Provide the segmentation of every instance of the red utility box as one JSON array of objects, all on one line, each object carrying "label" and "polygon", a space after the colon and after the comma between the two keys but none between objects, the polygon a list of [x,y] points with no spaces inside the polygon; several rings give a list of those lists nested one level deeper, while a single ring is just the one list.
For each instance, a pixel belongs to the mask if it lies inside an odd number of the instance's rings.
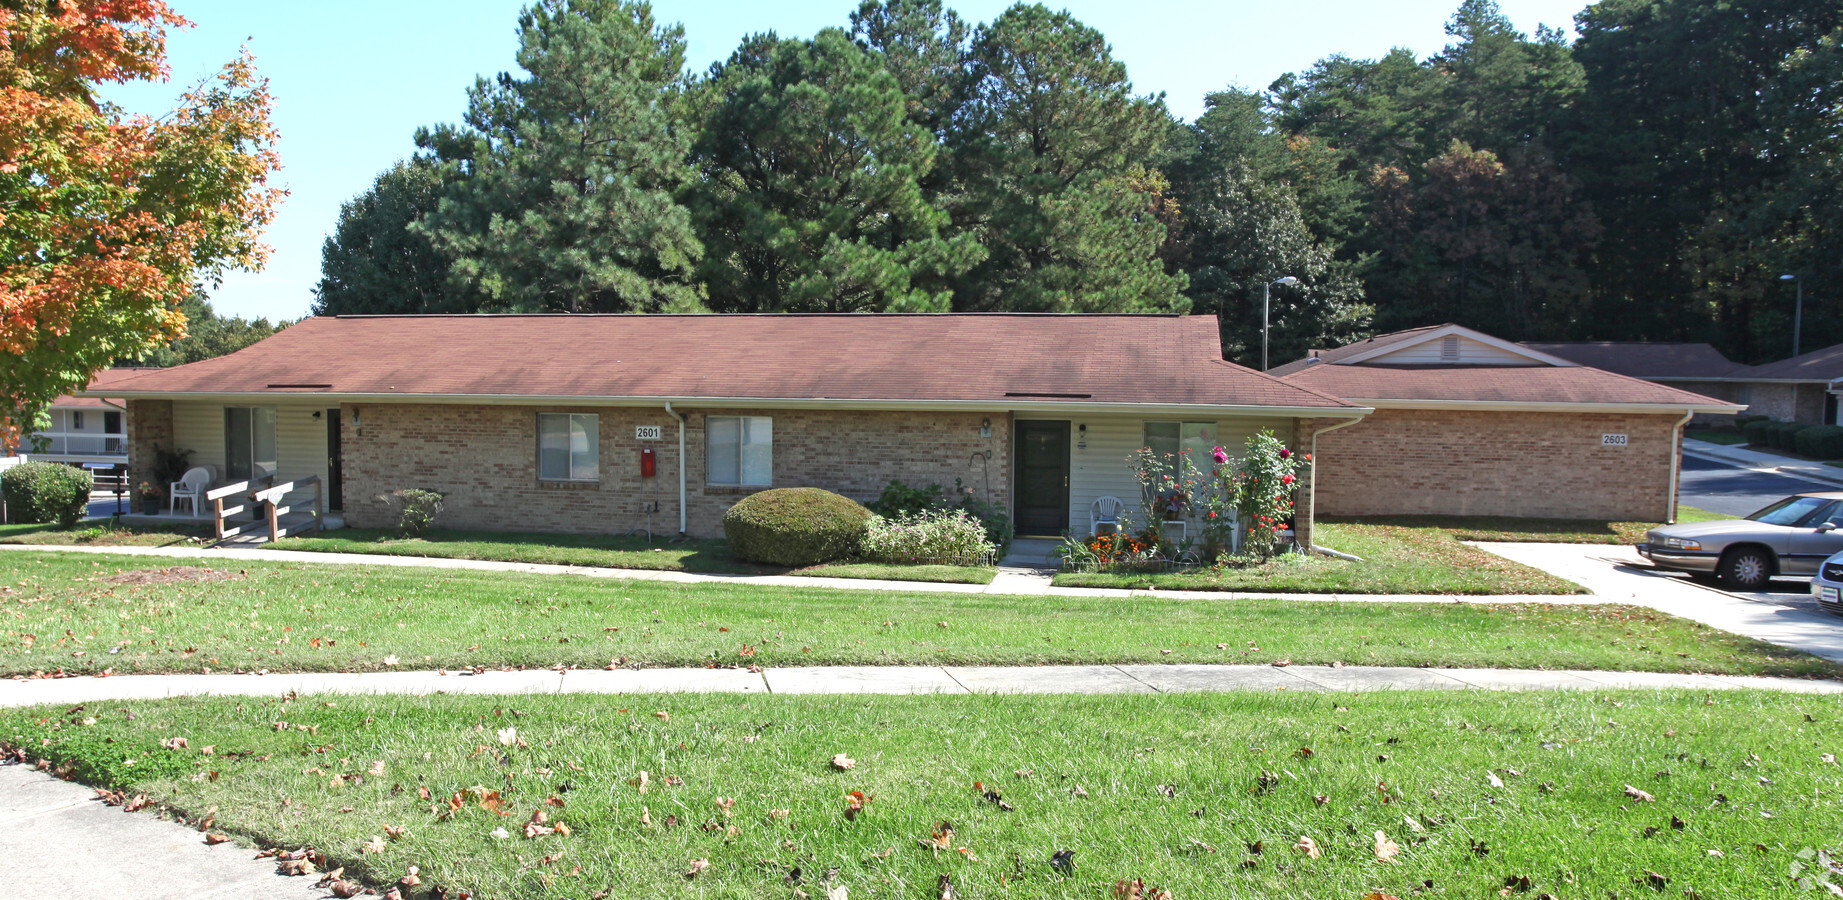
[{"label": "red utility box", "polygon": [[651,478],[656,476],[656,451],[651,448],[642,448],[640,452],[640,469],[642,478]]}]

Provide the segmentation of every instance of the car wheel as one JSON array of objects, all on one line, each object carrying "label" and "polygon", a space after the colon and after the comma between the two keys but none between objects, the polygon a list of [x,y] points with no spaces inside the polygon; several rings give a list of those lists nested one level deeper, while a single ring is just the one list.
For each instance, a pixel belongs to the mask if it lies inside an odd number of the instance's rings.
[{"label": "car wheel", "polygon": [[1742,548],[1728,552],[1722,559],[1719,569],[1720,578],[1728,587],[1746,590],[1759,590],[1766,587],[1774,571],[1774,560],[1770,552],[1757,548]]}]

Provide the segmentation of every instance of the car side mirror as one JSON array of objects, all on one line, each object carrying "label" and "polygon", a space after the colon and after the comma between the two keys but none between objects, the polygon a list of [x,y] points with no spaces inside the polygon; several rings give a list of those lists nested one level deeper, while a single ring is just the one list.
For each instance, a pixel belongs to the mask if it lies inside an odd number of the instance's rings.
[{"label": "car side mirror", "polygon": [[1828,533],[1839,528],[1838,524],[1834,522],[1826,522],[1815,529],[1816,533]]}]

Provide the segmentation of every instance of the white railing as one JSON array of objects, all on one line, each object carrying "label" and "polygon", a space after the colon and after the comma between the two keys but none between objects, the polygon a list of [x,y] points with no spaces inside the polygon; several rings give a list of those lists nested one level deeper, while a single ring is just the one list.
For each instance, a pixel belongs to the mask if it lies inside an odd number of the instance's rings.
[{"label": "white railing", "polygon": [[39,432],[33,437],[44,438],[43,449],[32,437],[21,443],[21,448],[27,455],[112,456],[127,457],[127,446],[125,434],[117,433]]}]

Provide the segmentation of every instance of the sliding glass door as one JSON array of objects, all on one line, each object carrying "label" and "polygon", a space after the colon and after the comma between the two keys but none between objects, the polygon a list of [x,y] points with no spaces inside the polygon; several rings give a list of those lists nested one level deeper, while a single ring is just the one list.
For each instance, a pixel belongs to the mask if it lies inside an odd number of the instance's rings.
[{"label": "sliding glass door", "polygon": [[225,442],[226,480],[235,482],[277,474],[275,426],[276,418],[275,408],[259,407],[225,407]]}]

